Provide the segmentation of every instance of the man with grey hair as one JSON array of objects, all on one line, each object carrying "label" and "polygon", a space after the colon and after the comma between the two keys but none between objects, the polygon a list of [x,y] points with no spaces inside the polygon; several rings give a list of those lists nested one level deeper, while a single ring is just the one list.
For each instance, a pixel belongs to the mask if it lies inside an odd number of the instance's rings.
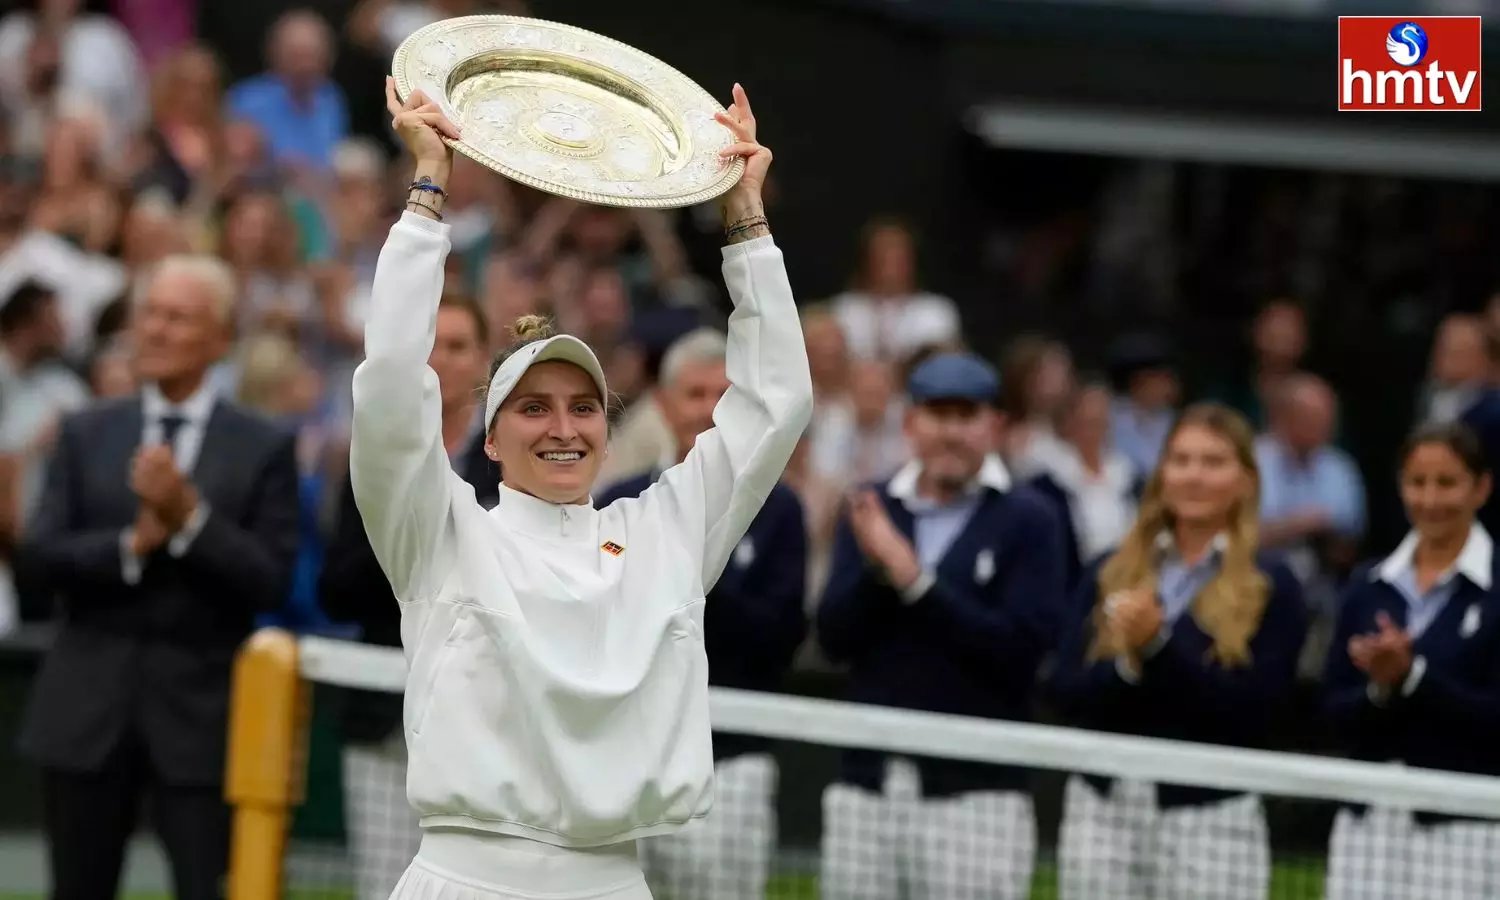
[{"label": "man with grey hair", "polygon": [[[804,608],[807,538],[802,505],[791,488],[777,483],[735,551],[705,605],[704,635],[711,685],[769,692],[779,691],[807,629]],[[763,898],[777,840],[774,798],[778,771],[767,742],[745,736],[715,733],[716,797],[714,812],[677,834],[643,841],[642,860],[656,896],[680,899],[711,897],[744,900]],[[701,328],[678,339],[663,356],[657,398],[677,444],[676,454],[661,460],[654,470],[612,486],[595,500],[600,509],[621,498],[639,496],[668,468],[687,458],[699,435],[714,428],[714,410],[729,385],[725,369],[726,340],[722,332]]]},{"label": "man with grey hair", "polygon": [[236,287],[232,272],[210,257],[175,256],[157,265],[132,314],[132,339],[141,391],[63,418],[40,501],[17,561],[58,602],[59,633],[36,680],[21,730],[22,751],[40,766],[55,900],[108,900],[116,896],[123,857],[144,794],[151,797],[155,828],[171,865],[176,896],[182,900],[218,900],[227,867],[230,815],[222,793],[232,663],[238,646],[250,635],[257,614],[280,608],[288,594],[299,541],[299,508],[294,436],[217,396],[208,370],[229,349]]}]

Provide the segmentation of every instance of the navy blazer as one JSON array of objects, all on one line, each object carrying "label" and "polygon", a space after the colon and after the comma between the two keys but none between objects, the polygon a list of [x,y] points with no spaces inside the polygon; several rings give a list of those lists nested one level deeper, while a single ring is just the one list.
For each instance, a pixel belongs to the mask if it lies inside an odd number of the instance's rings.
[{"label": "navy blazer", "polygon": [[[808,626],[805,604],[808,565],[806,524],[802,504],[792,489],[777,483],[728,560],[718,581],[707,595],[704,613],[704,640],[709,666],[710,685],[769,692],[781,691],[796,652],[805,639]],[[769,741],[742,735],[714,733],[715,760],[768,749]],[[652,471],[613,485],[594,500],[601,509],[619,499],[639,496],[656,481],[660,473]]]},{"label": "navy blazer", "polygon": [[[938,564],[933,585],[913,603],[907,603],[862,554],[846,518],[839,522],[828,582],[817,613],[817,635],[828,658],[850,665],[850,698],[856,702],[1018,721],[1031,721],[1038,667],[1053,645],[1066,598],[1061,526],[1051,503],[1026,486],[1002,492],[987,488],[968,523]],[[925,795],[935,797],[976,790],[1024,789],[1027,785],[1027,770],[939,759],[916,759]],[[853,749],[845,754],[842,780],[870,790],[882,789],[885,754]],[[879,496],[894,525],[911,540],[914,533],[914,515],[890,493],[888,481],[878,486]]]},{"label": "navy blazer", "polygon": [[[1262,552],[1256,564],[1270,582],[1270,593],[1259,629],[1250,642],[1251,661],[1247,666],[1226,668],[1208,659],[1213,640],[1197,625],[1189,609],[1172,624],[1169,639],[1157,653],[1142,662],[1141,678],[1134,684],[1122,678],[1113,659],[1089,660],[1086,653],[1093,637],[1092,614],[1099,597],[1098,578],[1107,556],[1088,569],[1075,591],[1071,619],[1063,635],[1049,689],[1068,725],[1101,731],[1250,748],[1268,744],[1275,710],[1290,697],[1308,625],[1300,583],[1284,563]],[[1158,785],[1158,803],[1165,808],[1215,802],[1229,795],[1224,792],[1197,787]],[[1108,789],[1109,779],[1090,777],[1089,781],[1101,792]]]},{"label": "navy blazer", "polygon": [[[1491,589],[1485,590],[1464,577],[1443,609],[1413,643],[1413,656],[1425,660],[1425,670],[1408,696],[1398,686],[1382,706],[1369,699],[1367,676],[1355,667],[1346,650],[1351,637],[1377,631],[1376,614],[1385,612],[1397,626],[1405,627],[1408,611],[1406,600],[1396,587],[1378,578],[1378,562],[1359,568],[1345,590],[1325,669],[1323,707],[1332,727],[1355,759],[1374,761],[1400,761],[1412,766],[1500,776],[1500,572],[1500,553],[1492,556]],[[1421,820],[1440,820],[1447,817],[1425,815]]]}]

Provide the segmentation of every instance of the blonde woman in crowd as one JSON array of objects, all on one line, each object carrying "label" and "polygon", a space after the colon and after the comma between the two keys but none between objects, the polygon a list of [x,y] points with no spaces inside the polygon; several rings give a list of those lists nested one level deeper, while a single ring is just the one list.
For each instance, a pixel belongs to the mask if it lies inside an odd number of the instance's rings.
[{"label": "blonde woman in crowd", "polygon": [[[1118,549],[1082,578],[1060,648],[1052,688],[1069,723],[1090,729],[1243,747],[1261,746],[1269,734],[1273,710],[1289,696],[1306,627],[1300,584],[1288,569],[1259,552],[1257,518],[1259,483],[1249,426],[1239,414],[1213,403],[1190,407],[1170,430],[1163,455],[1145,490],[1138,517]],[[1140,900],[1161,897],[1210,896],[1227,900],[1261,900],[1267,896],[1271,867],[1267,827],[1259,797],[1202,788],[1088,777],[1073,777],[1067,788],[1059,852],[1060,897],[1070,900],[1107,896]]]}]

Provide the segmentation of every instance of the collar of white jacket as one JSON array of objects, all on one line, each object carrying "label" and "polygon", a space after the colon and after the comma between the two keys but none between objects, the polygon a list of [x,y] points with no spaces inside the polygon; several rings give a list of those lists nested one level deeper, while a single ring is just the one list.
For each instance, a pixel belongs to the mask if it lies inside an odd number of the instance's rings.
[{"label": "collar of white jacket", "polygon": [[572,363],[585,371],[592,379],[599,390],[601,403],[607,404],[609,396],[604,373],[598,358],[586,343],[574,336],[563,334],[540,340],[523,346],[509,356],[496,371],[489,384],[486,396],[485,421],[486,434],[490,430],[501,405],[531,366],[541,362],[558,361]]}]

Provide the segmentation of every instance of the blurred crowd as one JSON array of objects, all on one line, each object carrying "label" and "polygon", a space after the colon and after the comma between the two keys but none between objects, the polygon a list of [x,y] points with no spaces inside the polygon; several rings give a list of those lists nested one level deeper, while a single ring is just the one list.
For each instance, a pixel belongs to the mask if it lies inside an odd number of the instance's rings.
[{"label": "blurred crowd", "polygon": [[[1205,472],[1226,459],[1258,475],[1250,518],[1258,533],[1233,584],[1260,597],[1250,623],[1201,621],[1194,650],[1269,666],[1280,651],[1254,643],[1280,612],[1298,673],[1313,680],[1355,655],[1340,599],[1361,586],[1360,559],[1395,548],[1364,546],[1370,493],[1408,490],[1387,472],[1362,472],[1341,444],[1339,388],[1306,369],[1309,321],[1295,299],[1270,299],[1243,329],[1253,366],[1185,398],[1179,352],[1163,333],[1124,333],[1086,366],[1056,337],[1021,335],[987,363],[994,341],[973,339],[953,299],[923,289],[913,230],[895,218],[870,221],[843,293],[801,307],[816,396],[814,419],[785,476],[781,526],[752,534],[731,561],[724,588],[778,603],[784,617],[710,621],[707,640],[715,683],[775,690],[790,666],[848,666],[855,699],[1025,719],[1039,678],[1059,666],[1059,694],[1079,725],[1232,743],[1264,742],[1190,708],[1187,685],[1128,725],[1095,714],[1100,684],[1068,680],[1068,635],[1100,622],[1093,602],[1105,585],[1130,581],[1098,560],[1125,546],[1160,588],[1160,613],[1126,612],[1167,630],[1245,536]],[[285,14],[266,37],[265,72],[229,85],[213,52],[192,42],[50,0],[0,23],[0,530],[7,552],[28,546],[37,519],[83,518],[94,464],[147,500],[163,538],[116,552],[113,535],[134,516],[134,501],[97,514],[112,522],[105,548],[127,586],[169,589],[138,565],[153,551],[191,561],[193,542],[217,547],[211,524],[221,511],[274,550],[281,598],[252,604],[256,622],[393,644],[395,607],[378,623],[343,551],[361,530],[346,487],[351,374],[361,360],[362,320],[380,246],[404,202],[409,171],[384,137],[352,135],[344,92],[329,77],[336,42],[329,24],[310,11]],[[475,449],[478,389],[517,317],[542,312],[595,348],[617,393],[604,498],[640,490],[706,428],[723,387],[722,326],[729,308],[715,270],[720,227],[711,210],[626,211],[581,205],[521,188],[460,157],[447,192],[453,254],[432,364],[442,387],[444,443],[483,501],[499,476]],[[231,398],[293,437],[288,478],[259,431],[243,430],[245,465],[202,505],[177,507],[169,459],[153,475],[132,454],[65,456],[61,440],[92,448],[110,439],[91,411],[141,395],[147,436],[170,440],[179,417],[192,427],[197,389],[171,397],[166,384],[202,363],[212,397]],[[1500,303],[1483,315],[1451,315],[1434,334],[1430,370],[1414,407],[1390,406],[1416,428],[1466,421],[1474,430],[1436,440],[1462,463],[1441,477],[1476,479],[1500,437]],[[18,552],[0,582],[0,633],[53,616],[52,588],[85,558],[54,548],[34,567]],[[427,21],[493,6],[450,0],[371,2],[347,26],[359,40],[386,51]],[[1131,539],[1197,503],[1225,519],[1226,546],[1207,541],[1210,574]],[[139,637],[237,642],[252,620],[200,621],[166,601],[137,626],[74,603],[66,614]],[[851,756],[843,792],[830,801],[832,840],[841,814],[867,831],[896,776]],[[399,729],[379,710],[350,740],[380,745],[379,753],[350,756],[351,772],[399,799]],[[1116,651],[1076,648],[1080,668],[1104,651],[1121,684],[1138,684],[1162,649],[1155,630],[1115,635]],[[931,795],[1015,790],[1004,775],[933,766],[909,774]],[[1408,665],[1392,683],[1384,644],[1361,650],[1375,709],[1411,679]],[[1096,786],[1069,788],[1070,816],[1100,818],[1098,804],[1138,801]],[[1171,465],[1200,466],[1197,500],[1162,493]],[[1018,837],[1004,844],[1015,871],[964,878],[1030,877],[1029,845]],[[1391,614],[1434,603],[1427,585],[1393,594]],[[94,762],[51,757],[40,725],[30,749],[55,769],[88,768]],[[904,586],[890,580],[903,552],[916,553],[923,576]],[[924,472],[955,471],[963,489],[931,496]],[[1196,427],[1230,449],[1172,444]],[[859,897],[868,872],[824,872]],[[1162,796],[1164,808],[1211,806],[1224,798]],[[1488,592],[1468,550],[1457,571]],[[1475,488],[1477,520],[1492,526],[1493,504]],[[1213,677],[1191,667],[1168,672],[1172,682]],[[201,419],[192,445],[219,440]],[[1186,402],[1223,404],[1179,419]],[[179,454],[176,469],[193,472],[193,449]],[[1022,821],[1009,806],[984,821]],[[724,743],[726,758],[763,752]],[[1475,769],[1463,754],[1437,760]]]}]

